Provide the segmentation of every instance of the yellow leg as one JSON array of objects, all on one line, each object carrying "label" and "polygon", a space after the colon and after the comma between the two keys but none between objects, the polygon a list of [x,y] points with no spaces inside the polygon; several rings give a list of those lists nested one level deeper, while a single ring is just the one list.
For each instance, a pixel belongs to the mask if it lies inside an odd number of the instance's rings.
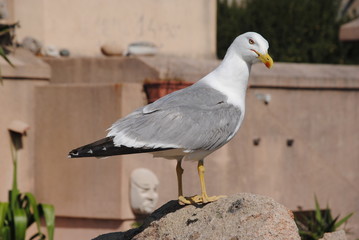
[{"label": "yellow leg", "polygon": [[181,164],[182,160],[178,160],[177,162],[176,171],[177,175],[178,189],[178,196],[183,196],[182,180],[182,176],[184,171],[182,167],[181,168]]},{"label": "yellow leg", "polygon": [[182,186],[182,176],[183,170],[181,167],[181,161],[178,161],[176,169],[177,170],[177,174],[179,193],[179,203],[183,205],[185,204],[204,203],[212,202],[224,197],[226,196],[216,196],[208,197],[206,190],[204,176],[205,169],[204,167],[203,160],[198,161],[198,173],[199,175],[202,194],[190,197],[183,197]]},{"label": "yellow leg", "polygon": [[182,178],[183,173],[184,171],[182,167],[181,166],[182,159],[178,159],[177,161],[176,170],[177,175],[178,189],[178,196],[179,204],[183,205],[190,204],[191,204],[191,202],[183,196]]},{"label": "yellow leg", "polygon": [[198,163],[198,176],[199,174],[201,188],[202,198],[203,203],[207,203],[209,198],[206,191],[205,181],[204,176],[205,168],[203,162],[203,160],[200,160]]},{"label": "yellow leg", "polygon": [[201,197],[198,196],[198,201],[204,203],[206,203],[216,201],[221,198],[226,197],[227,196],[214,196],[210,197],[207,195],[204,176],[205,169],[204,165],[203,160],[200,160],[198,163],[198,172],[200,180],[202,195],[201,193]]}]

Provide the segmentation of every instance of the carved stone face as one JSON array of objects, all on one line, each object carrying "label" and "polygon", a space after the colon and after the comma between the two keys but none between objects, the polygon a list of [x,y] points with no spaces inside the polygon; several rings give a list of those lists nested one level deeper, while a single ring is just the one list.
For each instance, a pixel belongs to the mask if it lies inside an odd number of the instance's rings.
[{"label": "carved stone face", "polygon": [[148,169],[138,168],[133,171],[131,175],[131,185],[130,192],[131,190],[130,197],[131,207],[134,213],[137,214],[143,215],[152,213],[156,206],[158,199],[158,195],[157,188],[159,184],[158,179],[154,173]]}]

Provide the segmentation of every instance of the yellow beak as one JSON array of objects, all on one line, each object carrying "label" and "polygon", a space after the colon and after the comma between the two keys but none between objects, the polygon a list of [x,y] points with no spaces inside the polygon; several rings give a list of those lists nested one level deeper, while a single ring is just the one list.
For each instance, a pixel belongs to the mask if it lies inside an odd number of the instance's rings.
[{"label": "yellow beak", "polygon": [[273,60],[269,54],[268,53],[264,55],[254,50],[253,50],[258,56],[259,59],[264,63],[267,68],[271,68],[273,65]]}]

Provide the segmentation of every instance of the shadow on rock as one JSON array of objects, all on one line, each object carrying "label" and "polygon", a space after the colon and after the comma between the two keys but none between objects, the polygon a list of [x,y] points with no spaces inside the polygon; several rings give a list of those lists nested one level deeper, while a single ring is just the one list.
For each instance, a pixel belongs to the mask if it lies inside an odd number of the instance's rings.
[{"label": "shadow on rock", "polygon": [[[186,206],[184,206],[179,204],[177,200],[173,200],[168,202],[156,210],[149,216],[146,218],[141,226],[137,228],[131,229],[125,232],[116,232],[104,234],[97,237],[92,240],[120,240],[131,239],[135,236],[140,233],[149,226],[152,222],[160,220],[161,218],[182,208]],[[197,206],[200,207],[200,205]]]}]

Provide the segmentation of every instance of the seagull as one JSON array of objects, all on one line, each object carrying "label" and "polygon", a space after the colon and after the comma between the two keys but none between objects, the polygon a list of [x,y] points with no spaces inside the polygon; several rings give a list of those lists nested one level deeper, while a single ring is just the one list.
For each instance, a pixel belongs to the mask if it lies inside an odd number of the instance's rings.
[{"label": "seagull", "polygon": [[[274,62],[268,53],[269,44],[260,34],[253,32],[248,32],[236,37],[230,46],[221,64],[214,70],[191,86],[169,94],[148,105],[141,107],[130,114],[118,120],[109,128],[109,132],[105,138],[73,150],[69,154],[69,158],[92,157],[100,158],[117,155],[144,153],[151,153],[155,157],[178,160],[176,168],[178,187],[178,199],[180,204],[202,204],[215,201],[226,196],[208,196],[206,189],[204,177],[204,158],[230,141],[238,131],[243,121],[245,110],[245,96],[252,64],[259,62],[263,62],[267,68],[271,68]],[[198,171],[201,189],[201,194],[189,197],[183,196],[182,181],[183,170],[181,163],[188,160],[198,161]]]}]

